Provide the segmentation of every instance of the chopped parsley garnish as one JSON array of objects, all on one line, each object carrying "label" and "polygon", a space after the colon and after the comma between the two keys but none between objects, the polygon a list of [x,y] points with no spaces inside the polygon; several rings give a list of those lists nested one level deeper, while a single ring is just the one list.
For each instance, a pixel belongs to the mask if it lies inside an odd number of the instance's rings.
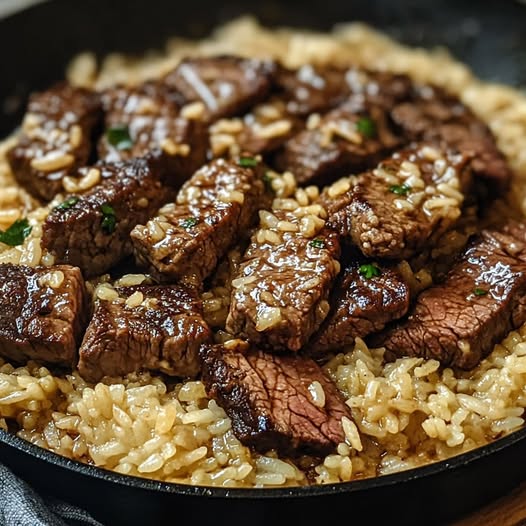
[{"label": "chopped parsley garnish", "polygon": [[238,161],[238,165],[242,167],[253,167],[257,166],[258,162],[258,160],[254,158],[250,157],[241,157]]},{"label": "chopped parsley garnish", "polygon": [[473,293],[474,295],[479,296],[483,296],[487,294],[488,292],[489,291],[481,288],[476,287],[478,288],[474,288]]},{"label": "chopped parsley garnish", "polygon": [[263,181],[267,190],[272,192],[273,190],[272,184],[273,178],[266,172],[263,176]]},{"label": "chopped parsley garnish", "polygon": [[312,239],[309,243],[310,246],[321,249],[325,247],[325,242],[324,240],[319,238]]},{"label": "chopped parsley garnish", "polygon": [[78,196],[72,196],[63,201],[62,203],[55,207],[55,210],[58,210],[63,211],[68,210],[78,203],[80,199]]},{"label": "chopped parsley garnish", "polygon": [[132,139],[130,135],[128,126],[124,125],[115,125],[107,130],[106,133],[107,139],[110,144],[120,150],[130,149],[133,145]]},{"label": "chopped parsley garnish", "polygon": [[101,205],[101,210],[103,217],[101,224],[101,228],[105,233],[110,234],[115,231],[116,223],[116,219],[115,210],[109,205],[105,203]]},{"label": "chopped parsley garnish", "polygon": [[364,264],[359,267],[359,273],[367,279],[370,279],[381,275],[381,271],[380,269],[376,264],[372,263],[373,264]]},{"label": "chopped parsley garnish", "polygon": [[29,236],[32,230],[32,226],[30,226],[28,220],[24,218],[15,221],[8,229],[4,231],[0,231],[0,242],[1,242],[10,246],[17,246],[23,244],[24,240]]},{"label": "chopped parsley garnish", "polygon": [[180,221],[179,224],[182,228],[189,229],[193,227],[198,223],[197,219],[193,217],[189,217]]},{"label": "chopped parsley garnish", "polygon": [[361,117],[356,123],[356,128],[359,133],[363,136],[367,138],[372,138],[376,137],[377,133],[376,124],[371,118],[367,117]]},{"label": "chopped parsley garnish", "polygon": [[405,184],[401,184],[403,185],[393,185],[389,187],[389,191],[397,195],[404,196],[408,194],[411,190],[413,188]]}]

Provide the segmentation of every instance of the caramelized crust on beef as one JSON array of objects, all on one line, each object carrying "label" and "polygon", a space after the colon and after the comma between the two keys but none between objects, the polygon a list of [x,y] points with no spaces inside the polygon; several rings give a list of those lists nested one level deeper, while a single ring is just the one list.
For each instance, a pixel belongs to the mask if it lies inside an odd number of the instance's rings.
[{"label": "caramelized crust on beef", "polygon": [[77,349],[88,321],[89,311],[87,294],[82,274],[78,268],[64,265],[32,268],[2,263],[0,267],[0,355],[16,363],[24,363],[28,360],[35,360],[44,364],[63,366],[70,368],[75,366],[77,357]]},{"label": "caramelized crust on beef", "polygon": [[86,193],[75,197],[67,208],[60,205],[52,210],[46,219],[43,228],[42,247],[54,255],[57,262],[71,264],[80,267],[86,277],[97,276],[107,271],[132,253],[131,231],[137,224],[144,223],[157,212],[157,210],[173,196],[173,191],[161,184],[148,159],[134,159],[127,162],[96,165],[93,169],[99,170],[101,174],[101,183]]},{"label": "caramelized crust on beef", "polygon": [[100,380],[105,376],[122,376],[132,372],[144,370],[155,370],[176,377],[195,377],[200,371],[199,347],[210,340],[211,332],[203,318],[201,303],[195,291],[180,285],[170,286],[138,286],[118,288],[119,298],[111,301],[96,299],[95,311],[80,348],[79,370],[84,379],[95,382]]},{"label": "caramelized crust on beef", "polygon": [[52,200],[55,195],[63,191],[62,183],[64,176],[74,172],[88,162],[92,145],[92,135],[102,115],[100,97],[97,93],[84,88],[75,87],[63,82],[43,92],[33,94],[30,98],[21,134],[16,145],[7,154],[12,171],[18,182],[36,197],[48,201]]}]

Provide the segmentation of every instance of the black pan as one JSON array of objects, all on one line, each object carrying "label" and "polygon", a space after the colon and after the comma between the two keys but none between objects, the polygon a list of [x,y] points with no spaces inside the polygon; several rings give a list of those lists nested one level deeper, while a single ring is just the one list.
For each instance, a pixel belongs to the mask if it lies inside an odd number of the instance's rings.
[{"label": "black pan", "polygon": [[[507,83],[522,89],[526,88],[526,6],[510,1],[410,1],[372,0],[317,3],[311,0],[288,2],[270,1],[259,3],[194,0],[187,2],[143,0],[89,0],[81,2],[57,0],[31,8],[0,21],[1,74],[0,93],[0,137],[18,126],[29,91],[45,87],[63,76],[64,67],[73,54],[90,49],[101,55],[111,51],[139,52],[152,47],[160,48],[167,37],[175,35],[203,37],[215,26],[241,14],[255,14],[264,24],[329,29],[334,23],[356,20],[365,21],[412,45],[447,47],[484,79]],[[0,431],[0,460],[41,491],[84,507],[107,526],[120,525],[172,524],[245,525],[282,524],[286,515],[299,524],[329,524],[334,521],[346,523],[420,525],[446,524],[508,491],[526,479],[526,428],[488,445],[446,461],[384,477],[325,486],[262,490],[209,488],[161,483],[116,474],[69,460],[34,446],[12,435]]]}]

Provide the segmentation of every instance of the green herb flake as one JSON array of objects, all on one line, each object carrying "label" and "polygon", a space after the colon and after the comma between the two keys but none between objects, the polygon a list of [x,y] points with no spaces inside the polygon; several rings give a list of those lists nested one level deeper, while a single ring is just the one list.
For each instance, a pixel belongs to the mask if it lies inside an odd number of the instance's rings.
[{"label": "green herb flake", "polygon": [[63,201],[63,202],[54,208],[55,210],[64,211],[68,210],[78,203],[80,199],[78,196],[72,196]]},{"label": "green herb flake", "polygon": [[488,292],[488,290],[480,288],[476,287],[478,288],[474,288],[473,293],[476,296],[483,296],[487,294]]},{"label": "green herb flake", "polygon": [[404,196],[406,196],[412,189],[411,187],[405,184],[401,184],[403,185],[393,185],[389,187],[389,191],[397,195]]},{"label": "green herb flake", "polygon": [[361,117],[356,123],[356,128],[359,133],[363,136],[367,138],[375,138],[377,135],[377,130],[375,122],[371,118],[367,117]]},{"label": "green herb flake", "polygon": [[106,136],[109,143],[113,146],[119,150],[124,150],[132,148],[133,144],[132,138],[131,138],[128,126],[124,125],[117,125],[110,128],[106,131]]},{"label": "green herb flake", "polygon": [[380,269],[376,264],[372,263],[373,264],[364,264],[359,267],[359,273],[367,279],[370,279],[381,275],[381,271]]},{"label": "green herb flake", "polygon": [[32,226],[30,226],[28,221],[26,218],[17,220],[5,231],[0,231],[0,242],[10,246],[15,246],[22,245],[24,241],[30,234],[32,230]]},{"label": "green herb flake", "polygon": [[266,188],[268,191],[273,192],[274,190],[272,186],[272,183],[273,179],[269,174],[268,172],[264,174],[263,178],[262,178]]},{"label": "green herb flake", "polygon": [[238,161],[238,165],[242,167],[256,167],[258,164],[258,160],[254,158],[250,157],[241,157]]},{"label": "green herb flake", "polygon": [[109,204],[105,203],[106,204],[102,204],[100,208],[103,215],[103,218],[101,224],[101,229],[107,234],[112,234],[115,230],[117,219],[116,220],[115,210]]},{"label": "green herb flake", "polygon": [[184,219],[179,222],[179,226],[180,226],[185,229],[189,229],[197,225],[198,223],[197,219],[193,217],[189,217]]},{"label": "green herb flake", "polygon": [[309,242],[309,245],[315,248],[321,249],[325,247],[325,242],[323,239],[319,238],[315,238]]}]

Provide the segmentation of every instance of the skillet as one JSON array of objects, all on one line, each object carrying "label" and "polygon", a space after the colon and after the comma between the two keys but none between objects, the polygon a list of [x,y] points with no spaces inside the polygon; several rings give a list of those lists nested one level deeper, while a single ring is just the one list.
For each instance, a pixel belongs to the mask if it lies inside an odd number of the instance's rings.
[{"label": "skillet", "polygon": [[[56,0],[35,6],[0,21],[1,68],[0,99],[0,138],[10,133],[20,122],[29,92],[44,88],[63,76],[65,66],[72,56],[84,50],[93,50],[100,56],[112,51],[139,53],[150,48],[161,48],[166,38],[175,35],[203,38],[215,26],[242,14],[255,14],[264,25],[302,27],[324,30],[341,21],[364,21],[411,45],[426,46],[445,45],[482,78],[526,89],[526,6],[510,1],[494,2],[483,0],[474,3],[467,0],[405,1],[373,0],[317,3],[311,0],[281,2],[273,0],[252,5],[243,1],[221,2],[194,0],[185,3],[149,0],[86,0],[82,2]],[[526,468],[522,461],[526,454],[526,428],[493,443],[448,460],[389,476],[326,486],[253,490],[194,487],[156,482],[112,473],[63,458],[0,430],[0,460],[41,491],[84,507],[105,525],[184,524],[282,524],[285,514],[302,524],[317,524],[334,520],[359,521],[368,524],[446,524],[508,491],[526,478]]]}]

